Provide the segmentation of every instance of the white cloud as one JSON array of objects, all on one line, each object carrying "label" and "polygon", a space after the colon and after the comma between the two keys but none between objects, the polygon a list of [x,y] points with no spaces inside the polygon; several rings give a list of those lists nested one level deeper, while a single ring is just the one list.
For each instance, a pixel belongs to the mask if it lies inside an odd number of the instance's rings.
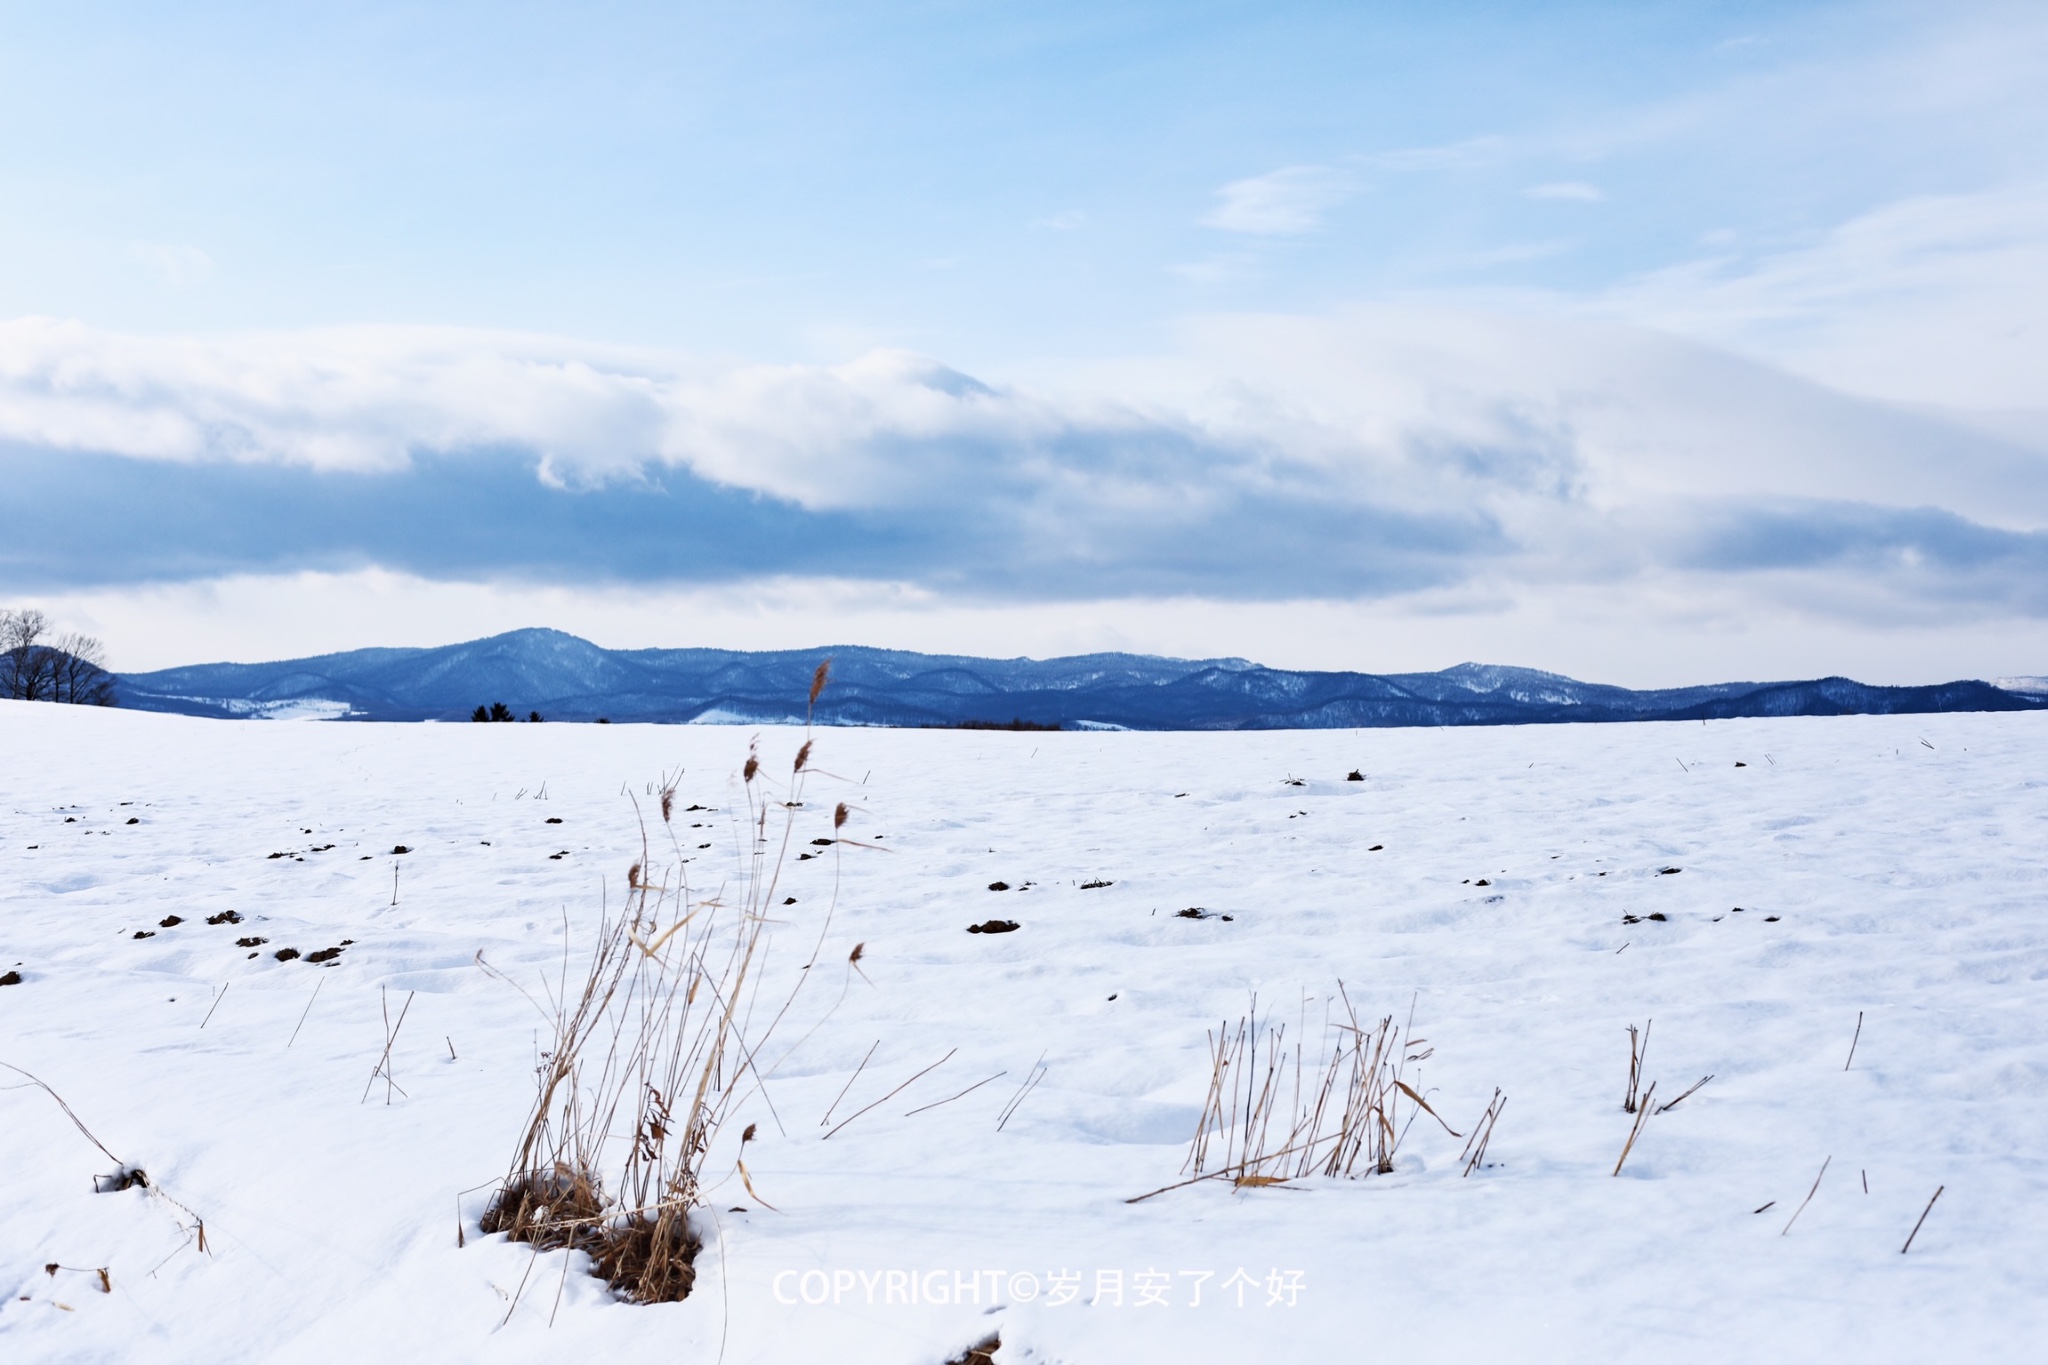
[{"label": "white cloud", "polygon": [[1524,195],[1531,199],[1584,202],[1599,202],[1605,199],[1605,194],[1595,185],[1582,181],[1557,181],[1532,185],[1524,190]]},{"label": "white cloud", "polygon": [[655,379],[618,352],[512,335],[483,335],[447,329],[354,328],[219,336],[151,337],[98,331],[73,322],[29,317],[0,324],[0,437],[27,444],[157,459],[280,462],[330,469],[389,469],[404,466],[409,451],[517,443],[577,461],[602,463],[612,451],[647,447],[658,439],[661,417]]},{"label": "white cloud", "polygon": [[1288,167],[1226,184],[1217,191],[1218,205],[1202,219],[1203,224],[1226,231],[1259,236],[1287,236],[1311,233],[1323,225],[1327,211],[1357,191],[1355,180],[1349,173],[1330,167],[1309,165]]},{"label": "white cloud", "polygon": [[1979,194],[1917,197],[1884,205],[1805,241],[1749,257],[1722,254],[1647,274],[1606,296],[1596,309],[1763,357],[1835,386],[1878,398],[1980,408],[2048,408],[2048,184],[2027,184]]},{"label": "white cloud", "polygon": [[1084,210],[1071,209],[1034,220],[1031,226],[1053,231],[1074,231],[1086,225],[1089,217]]},{"label": "white cloud", "polygon": [[[447,576],[494,573],[504,556],[462,558],[462,543],[553,545],[531,570],[642,579],[681,572],[682,559],[577,542],[549,509],[507,491],[535,462],[554,486],[687,498],[663,470],[776,499],[827,557],[761,558],[753,578],[844,560],[874,581],[1047,600],[1169,597],[1433,602],[1432,612],[1601,589],[1647,603],[1645,584],[1692,583],[1700,599],[1862,623],[2036,617],[2048,612],[2048,461],[2024,424],[2000,429],[1856,397],[1705,345],[1610,321],[1515,316],[1416,304],[1321,316],[1218,316],[1191,322],[1180,350],[1023,387],[983,382],[916,355],[880,350],[850,364],[710,367],[683,357],[518,335],[381,329],[201,338],[140,338],[35,319],[0,325],[0,445],[122,455],[166,466],[268,464],[399,477],[436,451],[500,461],[470,492],[427,517],[488,518],[430,555],[383,531],[352,542],[347,522],[318,527],[328,559],[293,559],[291,541],[263,542],[261,564],[369,562]],[[262,483],[221,503],[232,515],[260,515]],[[184,533],[255,545],[262,535],[196,524]],[[141,565],[178,561],[181,542]]]}]

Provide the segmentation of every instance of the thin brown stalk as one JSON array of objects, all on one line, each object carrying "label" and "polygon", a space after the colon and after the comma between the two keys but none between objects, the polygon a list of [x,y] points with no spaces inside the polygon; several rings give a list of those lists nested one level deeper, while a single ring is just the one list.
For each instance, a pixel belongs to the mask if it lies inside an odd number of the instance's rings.
[{"label": "thin brown stalk", "polygon": [[1505,1106],[1505,1095],[1496,1087],[1492,1099],[1480,1119],[1474,1124],[1471,1135],[1467,1139],[1465,1148],[1460,1154],[1460,1159],[1464,1161],[1462,1176],[1467,1177],[1482,1166],[1485,1153],[1499,1116]]},{"label": "thin brown stalk", "polygon": [[1638,1090],[1643,1078],[1643,1069],[1646,1064],[1650,1030],[1654,1020],[1646,1021],[1640,1035],[1633,1025],[1626,1026],[1630,1039],[1630,1061],[1623,1108],[1624,1113],[1635,1113],[1639,1102]]},{"label": "thin brown stalk", "polygon": [[944,1064],[958,1050],[954,1047],[938,1061],[915,1073],[905,1081],[875,1101],[859,1110],[828,1131],[821,1140],[827,1140],[862,1115],[890,1099],[926,1074]]},{"label": "thin brown stalk", "polygon": [[952,1102],[1008,1073],[1004,1070],[970,1086],[954,1095],[906,1112],[905,1117],[913,1116]]},{"label": "thin brown stalk", "polygon": [[1935,1203],[1945,1188],[1943,1184],[1934,1192],[1901,1249],[1901,1255],[1906,1254]]},{"label": "thin brown stalk", "polygon": [[0,1062],[1,1066],[24,1077],[28,1083],[50,1096],[79,1131],[97,1148],[120,1168],[126,1169],[126,1163],[112,1153],[86,1126],[65,1100],[51,1087],[39,1078],[23,1069],[8,1063]]},{"label": "thin brown stalk", "polygon": [[1636,1112],[1636,1119],[1611,1175],[1618,1176],[1624,1164],[1652,1111],[1651,1104],[1656,1086],[1653,1081],[1640,1097]]},{"label": "thin brown stalk", "polygon": [[1658,1113],[1665,1113],[1670,1111],[1713,1079],[1713,1074],[1709,1073],[1701,1078],[1690,1087],[1670,1102],[1659,1106]]},{"label": "thin brown stalk", "polygon": [[824,1126],[829,1123],[832,1112],[836,1110],[837,1104],[843,1100],[879,1045],[879,1038],[865,1054],[854,1072],[821,1119],[819,1126]]},{"label": "thin brown stalk", "polygon": [[1781,1232],[1781,1236],[1788,1235],[1791,1227],[1814,1196],[1832,1159],[1830,1155],[1824,1162],[1813,1184],[1805,1198],[1794,1212]]}]

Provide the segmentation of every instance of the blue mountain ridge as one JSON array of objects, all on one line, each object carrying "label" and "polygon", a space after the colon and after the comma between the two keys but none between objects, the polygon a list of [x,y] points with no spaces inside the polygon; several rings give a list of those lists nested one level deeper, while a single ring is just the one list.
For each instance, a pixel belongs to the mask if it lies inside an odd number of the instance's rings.
[{"label": "blue mountain ridge", "polygon": [[1875,687],[1839,677],[1800,681],[1738,682],[1645,691],[1587,683],[1537,670],[1466,663],[1439,672],[1383,675],[1272,669],[1236,658],[1187,660],[1109,652],[1043,660],[934,655],[851,646],[757,652],[697,648],[609,650],[555,629],[526,629],[439,648],[375,648],[272,663],[194,665],[119,677],[120,702],[134,709],[231,718],[313,713],[369,721],[467,720],[477,705],[502,700],[521,716],[536,710],[552,721],[803,723],[813,669],[829,657],[833,674],[814,717],[821,724],[914,727],[1021,721],[1072,728],[1210,730],[1469,725],[2044,709],[2048,698],[2011,692],[1974,679],[1920,687]]}]

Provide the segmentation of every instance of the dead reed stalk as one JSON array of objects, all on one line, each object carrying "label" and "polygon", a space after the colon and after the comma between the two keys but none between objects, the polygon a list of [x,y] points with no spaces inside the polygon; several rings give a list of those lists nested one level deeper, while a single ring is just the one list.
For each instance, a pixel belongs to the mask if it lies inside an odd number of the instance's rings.
[{"label": "dead reed stalk", "polygon": [[1656,1083],[1652,1082],[1640,1097],[1635,1110],[1637,1116],[1611,1175],[1618,1176],[1626,1160],[1652,1113]]},{"label": "dead reed stalk", "polygon": [[1497,1087],[1487,1108],[1474,1126],[1460,1157],[1465,1163],[1461,1176],[1467,1177],[1482,1166],[1485,1153],[1499,1116],[1505,1106],[1505,1095]]},{"label": "dead reed stalk", "polygon": [[1901,1255],[1906,1254],[1939,1197],[1945,1188],[1945,1184],[1936,1189],[1913,1228],[1901,1249]]},{"label": "dead reed stalk", "polygon": [[1832,1159],[1831,1155],[1825,1159],[1808,1194],[1792,1215],[1781,1232],[1781,1236],[1788,1235],[1793,1224],[1814,1197]]},{"label": "dead reed stalk", "polygon": [[1640,1035],[1634,1025],[1626,1026],[1630,1039],[1630,1059],[1627,1084],[1622,1112],[1633,1114],[1637,1112],[1639,1087],[1643,1078],[1643,1068],[1647,1059],[1647,1048],[1652,1021],[1647,1021]]}]

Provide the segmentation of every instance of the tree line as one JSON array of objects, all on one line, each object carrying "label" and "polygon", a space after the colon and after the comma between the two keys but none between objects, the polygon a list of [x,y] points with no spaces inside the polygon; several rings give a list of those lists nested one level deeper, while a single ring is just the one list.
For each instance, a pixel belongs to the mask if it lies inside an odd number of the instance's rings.
[{"label": "tree line", "polygon": [[116,704],[114,676],[106,669],[104,647],[98,639],[76,632],[55,633],[46,613],[34,609],[16,610],[0,608],[0,698],[106,706]]},{"label": "tree line", "polygon": [[[472,722],[516,722],[517,718],[513,711],[502,702],[493,702],[486,706],[480,704],[471,715]],[[536,710],[532,710],[526,719],[530,723],[540,723],[545,718]]]}]

